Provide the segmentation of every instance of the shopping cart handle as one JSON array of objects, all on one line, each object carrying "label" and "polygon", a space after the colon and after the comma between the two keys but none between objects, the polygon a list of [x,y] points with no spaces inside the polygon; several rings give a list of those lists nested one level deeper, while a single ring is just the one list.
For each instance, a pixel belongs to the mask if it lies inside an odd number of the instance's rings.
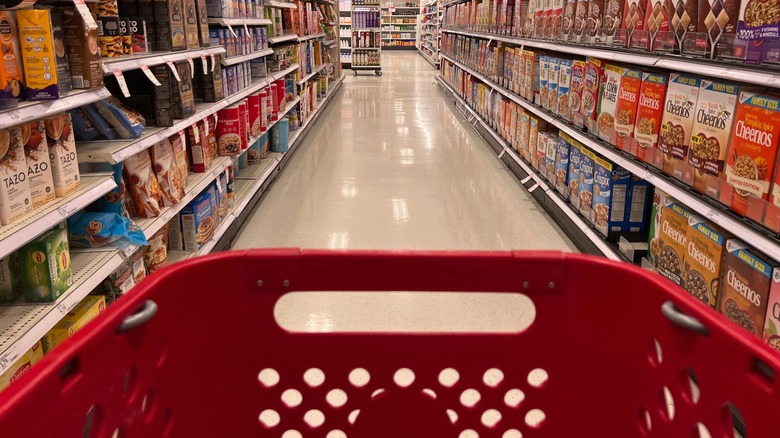
[{"label": "shopping cart handle", "polygon": [[138,327],[148,322],[158,311],[158,305],[153,300],[146,300],[142,308],[132,315],[128,316],[117,328],[117,333],[121,333]]},{"label": "shopping cart handle", "polygon": [[672,301],[665,301],[661,307],[661,311],[664,316],[673,323],[678,326],[695,332],[705,336],[709,335],[708,329],[697,319],[683,313],[678,309],[676,307]]}]

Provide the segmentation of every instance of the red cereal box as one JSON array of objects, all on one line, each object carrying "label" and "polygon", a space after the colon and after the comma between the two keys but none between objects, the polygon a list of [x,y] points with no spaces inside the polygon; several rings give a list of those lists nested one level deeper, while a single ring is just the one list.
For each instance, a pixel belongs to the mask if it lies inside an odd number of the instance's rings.
[{"label": "red cereal box", "polygon": [[618,98],[615,116],[615,131],[617,135],[615,139],[615,146],[619,149],[628,151],[631,148],[638,103],[638,99],[642,83],[642,72],[632,69],[624,68],[618,93]]},{"label": "red cereal box", "polygon": [[[659,130],[664,110],[664,105],[668,78],[665,74],[649,73],[643,73],[637,109],[636,123],[634,129],[634,137],[638,145],[636,156],[641,161],[648,161],[648,149],[653,150],[650,154],[653,161],[658,163],[657,168],[661,165],[661,154],[655,151],[658,145]],[[660,159],[655,160],[656,156]]]}]

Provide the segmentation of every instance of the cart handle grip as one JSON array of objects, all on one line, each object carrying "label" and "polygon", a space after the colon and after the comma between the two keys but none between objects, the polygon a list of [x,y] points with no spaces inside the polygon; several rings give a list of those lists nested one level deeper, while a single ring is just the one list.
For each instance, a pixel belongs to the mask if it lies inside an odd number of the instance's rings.
[{"label": "cart handle grip", "polygon": [[146,323],[154,317],[158,310],[158,305],[152,300],[146,300],[141,308],[135,313],[127,317],[117,328],[117,333],[125,332],[138,327]]},{"label": "cart handle grip", "polygon": [[700,334],[704,336],[708,336],[709,332],[705,325],[695,318],[685,314],[676,307],[672,301],[665,301],[661,307],[661,313],[670,321],[674,324],[680,327]]}]

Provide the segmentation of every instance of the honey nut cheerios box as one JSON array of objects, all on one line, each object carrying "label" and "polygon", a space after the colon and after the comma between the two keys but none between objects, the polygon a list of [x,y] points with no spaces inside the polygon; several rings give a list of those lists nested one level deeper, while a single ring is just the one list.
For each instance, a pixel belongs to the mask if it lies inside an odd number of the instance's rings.
[{"label": "honey nut cheerios box", "polygon": [[686,207],[672,198],[667,198],[661,212],[658,255],[655,261],[656,268],[658,273],[678,285],[683,285],[683,269],[688,242],[688,236],[690,212]]},{"label": "honey nut cheerios box", "polygon": [[716,308],[720,293],[720,281],[722,269],[722,263],[726,247],[725,242],[727,237],[723,230],[700,217],[693,214],[689,217],[689,229],[687,234],[688,240],[686,250],[685,261],[683,267],[683,287],[696,298],[712,308]]}]

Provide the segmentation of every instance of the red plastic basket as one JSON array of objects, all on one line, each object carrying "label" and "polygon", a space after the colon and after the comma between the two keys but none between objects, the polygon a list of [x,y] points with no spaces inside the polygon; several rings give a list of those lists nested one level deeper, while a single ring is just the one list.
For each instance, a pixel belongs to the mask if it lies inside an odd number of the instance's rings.
[{"label": "red plastic basket", "polygon": [[[712,437],[733,437],[733,411],[741,412],[747,438],[777,436],[780,396],[776,375],[780,361],[768,348],[666,281],[632,266],[586,256],[541,252],[438,253],[422,252],[399,253],[276,250],[226,253],[179,264],[154,275],[42,361],[0,396],[0,434],[9,437],[78,437],[84,433],[85,422],[90,423],[88,437],[242,437],[246,436],[323,437],[499,437],[503,436],[544,437],[695,437],[704,426]],[[535,305],[534,323],[522,333],[290,333],[278,327],[273,314],[276,302],[289,291],[483,291],[527,294]],[[410,369],[415,378],[410,386],[402,387],[393,380],[399,369]],[[529,372],[543,368],[550,378],[538,387],[529,383]],[[456,369],[459,378],[453,386],[444,386],[439,378],[444,369]],[[484,381],[485,371],[496,368],[504,374],[502,382]],[[472,406],[463,405],[463,392],[478,392],[481,398]],[[289,407],[281,398],[288,389],[301,396]],[[482,422],[486,411],[501,420],[489,427]],[[368,383],[355,381],[356,368],[368,372]],[[674,401],[674,415],[670,418],[664,387]],[[542,412],[545,420],[534,427],[526,423]],[[309,369],[319,369],[319,379],[304,379]],[[262,370],[273,378],[265,384],[258,378]],[[701,392],[692,390],[691,374]]]}]

